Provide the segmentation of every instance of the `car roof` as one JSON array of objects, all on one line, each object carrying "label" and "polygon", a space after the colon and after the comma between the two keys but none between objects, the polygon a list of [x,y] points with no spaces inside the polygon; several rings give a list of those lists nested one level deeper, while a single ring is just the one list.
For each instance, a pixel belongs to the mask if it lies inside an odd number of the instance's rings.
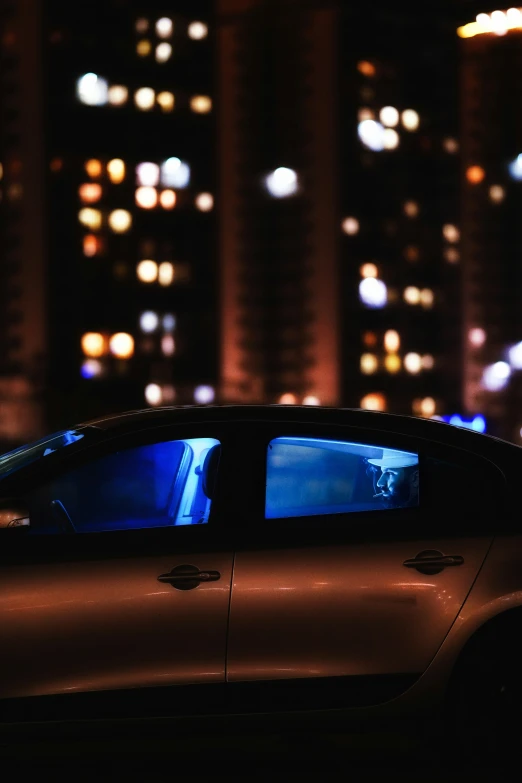
[{"label": "car roof", "polygon": [[179,423],[215,421],[221,422],[262,421],[326,424],[342,424],[361,428],[365,427],[409,435],[469,449],[481,448],[510,447],[519,453],[522,447],[495,437],[462,427],[458,427],[439,420],[362,409],[321,406],[270,404],[223,404],[219,405],[196,405],[174,406],[127,411],[109,415],[83,423],[80,427],[95,427],[106,431],[126,433],[147,428]]}]

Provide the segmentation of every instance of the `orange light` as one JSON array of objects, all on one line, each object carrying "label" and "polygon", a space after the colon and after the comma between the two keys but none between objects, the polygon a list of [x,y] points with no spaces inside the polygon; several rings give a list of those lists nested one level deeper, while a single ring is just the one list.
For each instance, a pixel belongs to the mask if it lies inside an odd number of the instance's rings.
[{"label": "orange light", "polygon": [[169,189],[161,191],[159,198],[160,205],[165,209],[173,209],[176,204],[176,195],[175,191]]},{"label": "orange light", "polygon": [[371,331],[368,331],[364,333],[363,338],[363,344],[369,347],[375,346],[377,343],[377,337],[376,333]]},{"label": "orange light", "polygon": [[106,351],[106,339],[101,333],[89,332],[83,335],[81,339],[81,346],[84,353],[87,356],[95,358],[102,356]]},{"label": "orange light", "polygon": [[386,401],[384,395],[380,393],[370,393],[361,399],[360,403],[360,407],[365,409],[379,411],[384,411],[386,408]]},{"label": "orange light", "polygon": [[291,393],[284,393],[279,399],[279,403],[281,404],[285,404],[294,405],[297,403],[297,399],[295,394]]},{"label": "orange light", "polygon": [[110,339],[109,345],[111,353],[115,356],[122,359],[130,358],[134,352],[134,339],[130,334],[122,332],[113,334]]},{"label": "orange light", "polygon": [[63,159],[59,158],[53,158],[50,162],[49,166],[51,171],[54,173],[56,173],[62,170],[63,166]]},{"label": "orange light", "polygon": [[79,197],[83,203],[96,203],[101,198],[102,194],[102,189],[100,184],[96,183],[83,183],[79,188]]},{"label": "orange light", "polygon": [[157,191],[154,187],[146,186],[136,188],[135,197],[136,204],[140,207],[146,209],[151,209],[156,206],[158,199]]},{"label": "orange light", "polygon": [[101,252],[103,247],[102,242],[100,238],[93,234],[88,234],[83,237],[83,254],[87,257],[92,257],[97,255]]},{"label": "orange light", "polygon": [[85,169],[87,173],[90,177],[95,178],[100,177],[102,173],[102,165],[100,161],[96,159],[92,159],[85,162]]},{"label": "orange light", "polygon": [[473,165],[467,169],[466,173],[466,177],[468,181],[472,184],[478,184],[483,181],[485,176],[485,172],[483,168],[477,165]]},{"label": "orange light", "polygon": [[358,71],[362,74],[366,76],[370,77],[374,76],[376,72],[376,69],[372,62],[366,61],[360,61],[357,66]]}]

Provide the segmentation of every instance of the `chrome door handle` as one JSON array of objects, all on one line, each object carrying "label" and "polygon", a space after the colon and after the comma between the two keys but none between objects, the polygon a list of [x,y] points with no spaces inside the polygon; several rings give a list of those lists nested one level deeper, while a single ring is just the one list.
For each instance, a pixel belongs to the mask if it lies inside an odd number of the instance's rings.
[{"label": "chrome door handle", "polygon": [[443,555],[443,553],[435,550],[426,550],[417,554],[414,558],[405,560],[402,564],[406,567],[415,569],[424,574],[435,574],[441,572],[445,567],[458,566],[464,564],[464,558],[459,555]]},{"label": "chrome door handle", "polygon": [[168,573],[160,575],[156,578],[163,583],[170,584],[177,589],[186,590],[193,589],[198,586],[201,582],[211,582],[220,580],[220,572],[215,570],[201,570],[194,566],[186,564],[175,567]]}]

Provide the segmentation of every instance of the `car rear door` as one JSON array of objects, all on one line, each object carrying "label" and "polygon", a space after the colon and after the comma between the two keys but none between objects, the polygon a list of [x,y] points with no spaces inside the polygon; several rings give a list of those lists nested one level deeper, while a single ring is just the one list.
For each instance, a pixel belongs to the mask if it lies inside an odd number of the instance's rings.
[{"label": "car rear door", "polygon": [[[211,423],[150,431],[87,450],[42,479],[35,476],[18,487],[17,497],[30,509],[30,528],[1,530],[0,565],[0,698],[100,691],[110,692],[159,686],[223,683],[233,554],[226,540],[228,484],[232,477],[234,456],[224,429]],[[182,707],[179,699],[168,699],[173,711]]]},{"label": "car rear door", "polygon": [[[295,680],[310,697],[304,701],[309,706],[367,704],[383,701],[405,690],[427,668],[456,618],[479,571],[491,543],[492,510],[501,513],[504,478],[497,468],[474,455],[386,433],[312,426],[276,425],[259,430],[256,461],[251,463],[252,487],[248,529],[239,530],[233,580],[226,676],[229,682],[279,681],[277,694],[295,704]],[[412,484],[417,495],[397,507],[379,508],[383,472],[372,477],[373,462],[391,461],[408,452],[411,477],[418,454],[417,475]]]}]

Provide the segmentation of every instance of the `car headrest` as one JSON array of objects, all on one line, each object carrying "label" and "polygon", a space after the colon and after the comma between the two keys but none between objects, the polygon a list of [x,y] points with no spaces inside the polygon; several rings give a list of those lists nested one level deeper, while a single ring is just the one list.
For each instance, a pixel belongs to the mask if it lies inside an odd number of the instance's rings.
[{"label": "car headrest", "polygon": [[216,484],[217,474],[221,450],[221,444],[217,444],[209,449],[205,457],[202,469],[203,479],[202,485],[203,491],[208,498],[212,500],[214,493]]}]

